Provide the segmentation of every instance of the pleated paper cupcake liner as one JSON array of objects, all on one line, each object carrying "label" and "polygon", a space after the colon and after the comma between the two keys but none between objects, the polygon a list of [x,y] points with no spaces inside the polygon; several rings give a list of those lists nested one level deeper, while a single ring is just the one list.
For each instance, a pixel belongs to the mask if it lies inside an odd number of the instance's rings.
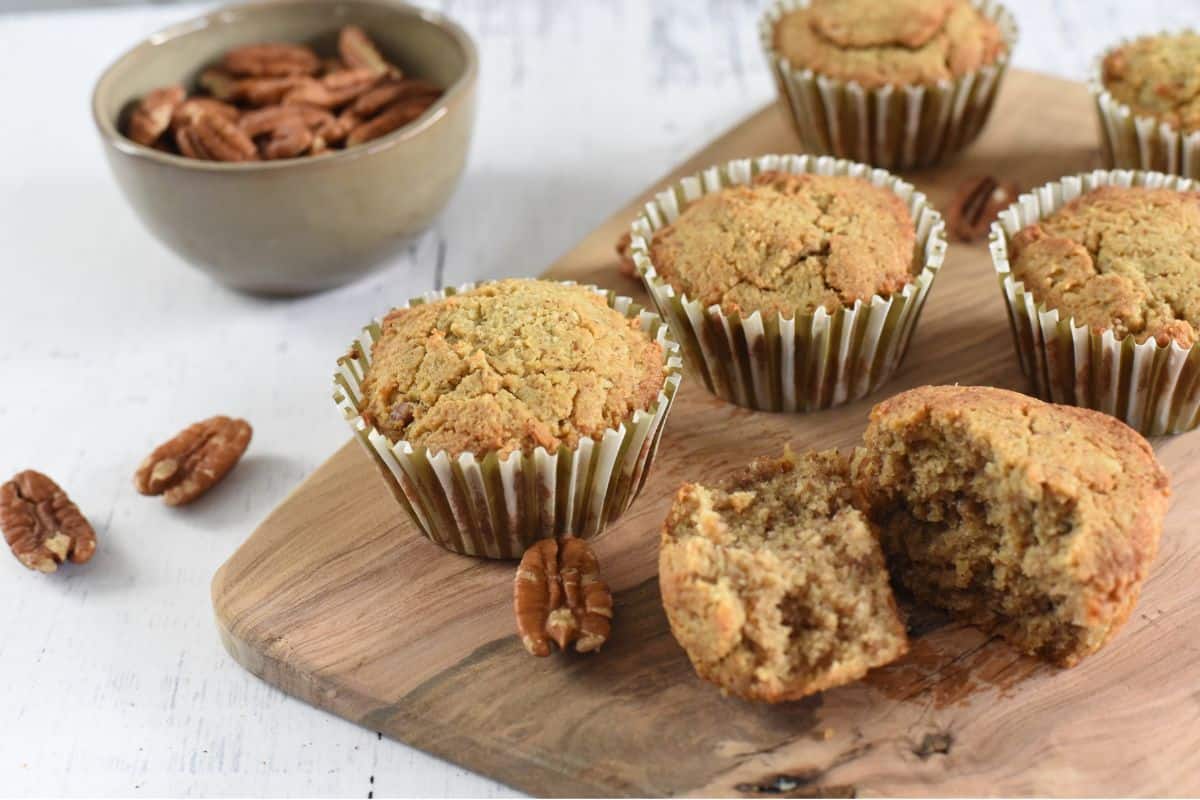
[{"label": "pleated paper cupcake liner", "polygon": [[1052,182],[1022,196],[993,223],[989,241],[992,258],[1007,308],[1015,346],[1022,370],[1040,397],[1053,402],[1096,409],[1116,417],[1145,435],[1173,434],[1193,429],[1200,420],[1200,347],[1185,348],[1174,342],[1164,347],[1151,338],[1139,344],[1131,334],[1119,340],[1110,328],[1097,332],[1039,303],[1012,274],[1009,257],[1012,238],[1023,228],[1046,217],[1079,196],[1102,186],[1139,186],[1187,191],[1196,189],[1191,180],[1152,172],[1096,171]]},{"label": "pleated paper cupcake liner", "polygon": [[[467,452],[454,457],[444,451],[432,452],[404,441],[394,443],[364,421],[358,410],[362,382],[370,362],[372,347],[380,335],[380,320],[373,321],[340,360],[334,378],[334,399],[357,438],[367,449],[395,498],[429,539],[456,553],[493,558],[519,558],[530,544],[545,537],[572,535],[583,538],[595,536],[627,510],[644,485],[681,378],[682,365],[677,344],[660,317],[626,298],[594,287],[586,287],[605,297],[610,307],[639,323],[642,330],[663,346],[666,374],[656,402],[594,440],[586,437],[574,448],[563,447],[553,454],[540,446],[531,453],[516,451],[501,459],[495,452],[480,456]],[[473,283],[412,299],[409,305],[433,302],[476,287]]]},{"label": "pleated paper cupcake liner", "polygon": [[1102,157],[1107,168],[1114,169],[1127,169],[1153,171],[1195,179],[1200,178],[1200,132],[1184,133],[1169,124],[1152,117],[1138,115],[1127,105],[1119,101],[1103,86],[1103,62],[1106,54],[1135,40],[1125,39],[1097,59],[1089,86],[1098,115]]},{"label": "pleated paper cupcake liner", "polygon": [[984,15],[998,24],[1007,50],[996,62],[964,76],[932,85],[886,86],[867,90],[854,81],[847,82],[814,73],[811,69],[796,68],[774,46],[775,26],[783,15],[808,6],[810,0],[776,0],[760,20],[760,40],[781,96],[786,103],[804,149],[815,154],[836,156],[896,171],[933,165],[960,151],[978,136],[989,116],[1017,39],[1017,25],[1010,12],[993,0],[974,2]]},{"label": "pleated paper cupcake liner", "polygon": [[[735,160],[688,177],[647,203],[632,227],[631,254],[638,272],[661,315],[667,319],[689,362],[699,371],[710,391],[731,403],[759,410],[794,412],[822,409],[864,397],[889,379],[902,361],[933,280],[941,267],[947,246],[941,217],[914,187],[885,171],[830,157],[771,155]],[[757,174],[771,171],[856,176],[895,193],[905,202],[917,229],[914,257],[922,267],[912,282],[890,297],[877,296],[831,313],[820,307],[815,313],[792,315],[726,314],[718,304],[707,307],[679,292],[658,274],[650,256],[650,243],[655,232],[675,221],[688,205],[703,195],[737,184],[749,184]]]}]

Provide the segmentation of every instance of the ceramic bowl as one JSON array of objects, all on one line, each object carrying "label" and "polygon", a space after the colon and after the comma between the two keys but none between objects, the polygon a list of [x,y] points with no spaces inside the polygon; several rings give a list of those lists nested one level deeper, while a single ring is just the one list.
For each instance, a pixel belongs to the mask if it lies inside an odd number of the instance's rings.
[{"label": "ceramic bowl", "polygon": [[[478,63],[475,45],[460,27],[437,13],[389,0],[271,0],[229,7],[159,31],[120,57],[100,78],[93,93],[93,115],[109,164],[124,194],[151,232],[189,263],[230,287],[255,293],[300,294],[339,286],[380,266],[429,225],[448,201],[464,167],[473,122]],[[120,133],[121,121],[139,97],[156,86],[179,82],[190,86],[198,72],[232,47],[260,41],[307,42],[322,53],[335,52],[336,33],[349,22],[362,26],[383,52],[407,74],[436,82],[446,91],[420,118],[391,134],[359,146],[314,157],[277,161],[231,164],[189,159],[138,145]]]}]

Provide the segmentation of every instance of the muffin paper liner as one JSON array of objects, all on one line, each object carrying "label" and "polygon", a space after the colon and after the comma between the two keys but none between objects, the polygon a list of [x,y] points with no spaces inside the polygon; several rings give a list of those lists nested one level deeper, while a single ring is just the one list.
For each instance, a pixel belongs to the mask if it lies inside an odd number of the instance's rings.
[{"label": "muffin paper liner", "polygon": [[1152,338],[1138,344],[1132,334],[1118,340],[1110,328],[1098,332],[1060,316],[1059,311],[1040,304],[1011,273],[1009,250],[1014,234],[1047,216],[1081,195],[1105,185],[1149,187],[1188,191],[1196,188],[1191,180],[1152,172],[1096,171],[1052,182],[1018,198],[992,225],[990,243],[992,259],[1007,306],[1014,344],[1022,369],[1041,398],[1058,403],[1087,407],[1115,416],[1146,436],[1184,432],[1197,426],[1200,409],[1200,347],[1185,348],[1174,342],[1162,347]]},{"label": "muffin paper liner", "polygon": [[1017,26],[1011,14],[994,0],[974,2],[984,15],[997,23],[1006,44],[1006,52],[994,63],[958,78],[929,85],[887,86],[867,90],[854,81],[847,82],[814,73],[811,69],[797,69],[773,46],[776,23],[787,13],[809,6],[809,0],[776,0],[759,20],[760,40],[781,96],[785,100],[804,149],[815,154],[832,155],[895,170],[933,165],[962,149],[978,136],[988,117],[1017,39]]},{"label": "muffin paper liner", "polygon": [[[731,403],[759,410],[795,412],[820,409],[859,399],[879,387],[893,374],[903,358],[933,280],[942,265],[947,247],[942,218],[913,186],[884,171],[829,157],[771,155],[735,160],[687,178],[655,196],[632,225],[631,256],[652,299],[682,345],[687,360],[700,372],[710,391]],[[812,313],[762,315],[758,310],[747,316],[725,313],[718,304],[706,308],[675,289],[657,273],[649,251],[654,233],[677,219],[688,204],[701,196],[733,185],[750,183],[757,174],[770,171],[859,177],[893,192],[905,202],[917,230],[914,258],[923,266],[912,282],[890,297],[877,296],[831,313],[821,307]]]},{"label": "muffin paper liner", "polygon": [[1195,179],[1200,178],[1200,131],[1185,134],[1168,123],[1149,116],[1137,115],[1129,106],[1116,99],[1105,87],[1103,81],[1103,62],[1108,53],[1132,43],[1136,39],[1124,39],[1096,59],[1089,86],[1098,115],[1102,157],[1107,168],[1114,169],[1128,169],[1154,171]]},{"label": "muffin paper liner", "polygon": [[[585,438],[574,448],[563,447],[553,454],[540,446],[530,453],[516,451],[501,459],[495,451],[480,457],[468,452],[455,456],[401,442],[393,443],[363,419],[358,410],[361,385],[381,328],[379,318],[367,325],[347,354],[338,359],[333,398],[356,436],[373,459],[395,498],[429,539],[456,553],[494,558],[519,558],[535,540],[569,534],[583,538],[596,535],[629,507],[644,485],[681,378],[682,364],[676,344],[660,317],[622,296],[589,286],[626,318],[639,320],[640,328],[663,346],[666,372],[659,396],[650,409],[637,411],[619,426],[608,430],[598,439]],[[476,284],[467,284],[410,300],[404,307],[432,302],[475,288]]]}]

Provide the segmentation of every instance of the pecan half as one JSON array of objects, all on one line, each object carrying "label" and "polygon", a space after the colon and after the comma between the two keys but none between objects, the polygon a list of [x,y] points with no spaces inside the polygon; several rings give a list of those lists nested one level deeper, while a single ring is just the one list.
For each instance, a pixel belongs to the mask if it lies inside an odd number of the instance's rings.
[{"label": "pecan half", "polygon": [[990,176],[973,176],[960,185],[947,211],[946,221],[948,230],[959,241],[972,242],[986,236],[991,224],[1002,210],[1015,201],[1021,192],[1018,185],[1011,181],[1001,181]]},{"label": "pecan half", "polygon": [[310,80],[298,86],[285,94],[281,102],[286,105],[296,104],[313,106],[326,109],[338,108],[356,100],[359,96],[370,89],[380,80],[381,76],[368,69],[349,69],[327,75],[318,80]]},{"label": "pecan half", "polygon": [[335,122],[335,118],[329,111],[307,106],[271,106],[245,113],[239,120],[239,126],[246,135],[255,138],[266,135],[271,135],[281,127],[297,123],[308,129],[315,130]]},{"label": "pecan half", "polygon": [[263,43],[238,47],[227,52],[221,62],[224,69],[235,76],[244,77],[279,77],[297,75],[313,75],[319,70],[321,63],[317,55],[307,46],[288,43]]},{"label": "pecan half", "polygon": [[638,277],[635,263],[631,254],[632,237],[631,232],[627,231],[618,239],[615,250],[619,258],[618,265],[618,269],[621,275],[630,278],[636,278]]},{"label": "pecan half", "polygon": [[371,117],[386,107],[400,100],[415,98],[428,98],[431,102],[441,96],[441,89],[429,82],[417,79],[403,79],[399,80],[387,80],[358,97],[352,108],[354,112],[364,117]]},{"label": "pecan half", "polygon": [[239,80],[223,69],[212,67],[202,71],[196,80],[199,87],[210,94],[215,99],[225,101],[237,100]]},{"label": "pecan half", "polygon": [[536,656],[549,656],[551,640],[563,651],[574,641],[576,652],[597,651],[610,635],[613,606],[611,594],[607,586],[600,578],[596,556],[585,541],[574,537],[560,540],[548,539],[537,542],[525,552],[514,578],[514,607],[518,632],[527,651]]},{"label": "pecan half", "polygon": [[321,59],[320,75],[326,75],[341,71],[347,68],[344,62],[339,57],[326,57]]},{"label": "pecan half", "polygon": [[270,136],[262,146],[262,155],[264,159],[271,160],[294,158],[300,156],[309,151],[315,139],[314,131],[298,118],[293,118],[282,123],[273,129]]},{"label": "pecan half", "polygon": [[152,146],[168,130],[175,110],[186,100],[186,91],[182,85],[173,85],[155,89],[146,94],[139,102],[129,117],[127,134],[133,141],[146,146]]},{"label": "pecan half", "polygon": [[258,152],[254,143],[234,122],[214,114],[202,114],[194,122],[179,129],[176,134],[176,141],[182,154],[194,158],[226,162],[244,162],[258,159]]},{"label": "pecan half", "polygon": [[76,563],[84,563],[94,555],[96,540],[94,529],[62,489],[50,478],[37,471],[22,471],[0,487],[0,524],[6,541],[17,559],[28,568],[43,572],[53,572],[68,559]]},{"label": "pecan half", "polygon": [[338,49],[342,60],[349,68],[366,68],[379,75],[390,75],[398,78],[403,76],[400,70],[386,61],[373,42],[361,28],[355,25],[347,25],[339,32]]},{"label": "pecan half", "polygon": [[324,124],[316,130],[317,139],[325,145],[336,145],[344,143],[351,131],[361,124],[362,120],[351,110],[345,110],[330,122]]},{"label": "pecan half", "polygon": [[401,101],[385,109],[376,116],[354,128],[346,139],[346,146],[356,145],[378,138],[394,131],[414,120],[427,110],[432,101],[425,98]]},{"label": "pecan half", "polygon": [[288,92],[305,82],[313,80],[310,76],[303,74],[274,77],[248,77],[238,78],[221,68],[210,68],[202,71],[197,80],[199,87],[217,100],[232,102],[244,102],[253,106],[265,106],[279,103]]},{"label": "pecan half", "polygon": [[173,438],[155,449],[143,462],[134,475],[134,485],[140,493],[148,495],[163,494],[166,504],[172,506],[184,505],[198,498],[219,482],[238,462],[248,446],[252,435],[252,428],[246,421],[222,416],[217,416],[189,426]]},{"label": "pecan half", "polygon": [[219,100],[203,97],[194,97],[186,100],[175,110],[171,122],[172,129],[177,133],[180,128],[193,124],[203,115],[212,114],[235,123],[239,118],[241,113],[236,107]]},{"label": "pecan half", "polygon": [[259,107],[274,105],[280,103],[288,93],[315,80],[311,76],[300,76],[252,78],[244,78],[237,81],[234,90],[234,98],[250,106]]}]

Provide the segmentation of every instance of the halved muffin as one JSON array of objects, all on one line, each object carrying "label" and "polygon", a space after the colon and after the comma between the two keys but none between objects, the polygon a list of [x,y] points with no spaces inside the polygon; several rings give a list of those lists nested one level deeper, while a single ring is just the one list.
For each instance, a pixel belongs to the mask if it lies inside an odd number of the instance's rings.
[{"label": "halved muffin", "polygon": [[847,459],[835,450],[758,461],[712,488],[690,483],[681,487],[663,528],[658,569],[663,601],[674,637],[682,645],[700,676],[745,699],[773,702],[791,700],[854,680],[906,653],[908,646],[905,628],[892,594],[876,534],[864,514],[857,509]]},{"label": "halved muffin", "polygon": [[1095,411],[1045,403],[1022,394],[989,387],[925,386],[899,394],[873,408],[863,447],[853,457],[854,480],[869,503],[872,520],[879,526],[893,579],[911,591],[918,601],[946,609],[960,618],[996,632],[1021,650],[1067,667],[1100,648],[1129,617],[1156,552],[1169,497],[1169,480],[1147,441],[1117,419]]}]

